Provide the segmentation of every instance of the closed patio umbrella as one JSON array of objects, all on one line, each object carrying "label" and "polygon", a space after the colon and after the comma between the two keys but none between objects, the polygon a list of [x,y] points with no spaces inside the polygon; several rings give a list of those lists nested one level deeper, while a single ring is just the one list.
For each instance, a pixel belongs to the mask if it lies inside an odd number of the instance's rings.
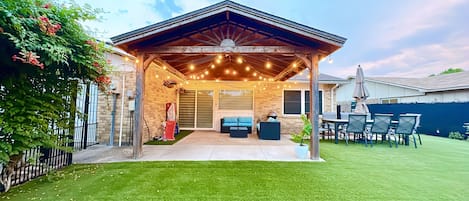
[{"label": "closed patio umbrella", "polygon": [[357,113],[365,113],[363,114],[369,113],[368,106],[367,108],[366,101],[367,97],[369,97],[369,93],[366,87],[365,88],[365,83],[363,71],[359,64],[357,69],[356,76],[356,83],[354,91],[353,96],[356,100],[356,107],[354,112]]}]

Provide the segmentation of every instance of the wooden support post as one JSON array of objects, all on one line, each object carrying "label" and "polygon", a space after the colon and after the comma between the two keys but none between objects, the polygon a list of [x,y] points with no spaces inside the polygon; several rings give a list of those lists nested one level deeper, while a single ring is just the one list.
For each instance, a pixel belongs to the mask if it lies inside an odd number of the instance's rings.
[{"label": "wooden support post", "polygon": [[313,54],[310,59],[310,94],[309,92],[310,98],[310,119],[312,127],[312,131],[310,141],[311,139],[310,146],[310,160],[320,160],[319,145],[319,92],[318,88],[319,88],[318,80],[319,74],[318,63],[319,59],[317,54]]},{"label": "wooden support post", "polygon": [[319,89],[319,85],[318,81],[319,77],[319,71],[318,67],[319,57],[320,55],[316,52],[314,52],[309,55],[301,55],[297,54],[296,56],[303,60],[304,64],[306,65],[309,70],[310,84],[310,91],[309,95],[310,101],[310,120],[312,127],[311,135],[310,140],[310,160],[320,160],[319,145]]},{"label": "wooden support post", "polygon": [[144,64],[145,64],[144,60],[145,56],[142,52],[137,54],[136,75],[136,90],[134,119],[135,121],[134,127],[133,144],[133,158],[136,159],[142,157],[143,153],[142,133],[143,129],[144,97],[145,73],[144,72],[145,68]]}]

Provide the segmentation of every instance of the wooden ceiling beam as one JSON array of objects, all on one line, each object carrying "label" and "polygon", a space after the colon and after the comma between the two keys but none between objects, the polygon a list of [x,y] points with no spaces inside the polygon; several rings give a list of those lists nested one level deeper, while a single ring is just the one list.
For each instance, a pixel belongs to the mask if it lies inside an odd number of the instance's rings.
[{"label": "wooden ceiling beam", "polygon": [[153,54],[215,54],[224,54],[228,53],[249,54],[302,54],[313,51],[313,49],[304,47],[292,46],[236,46],[232,47],[210,46],[162,46],[150,48],[140,50],[143,52]]}]

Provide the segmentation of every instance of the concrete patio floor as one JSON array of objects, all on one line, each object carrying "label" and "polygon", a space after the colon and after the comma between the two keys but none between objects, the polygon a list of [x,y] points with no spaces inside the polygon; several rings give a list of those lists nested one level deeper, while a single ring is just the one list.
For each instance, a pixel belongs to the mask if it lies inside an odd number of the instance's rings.
[{"label": "concrete patio floor", "polygon": [[248,138],[230,138],[228,134],[221,134],[215,131],[195,131],[173,145],[143,145],[143,157],[138,159],[132,159],[132,147],[111,147],[104,145],[98,145],[92,146],[85,150],[80,151],[73,153],[73,163],[100,163],[130,161],[199,161],[222,160],[245,160],[268,161],[313,161],[308,159],[298,159],[295,155],[295,147],[297,144],[291,141],[289,135],[282,135],[280,140],[259,140],[256,133],[250,134]]}]

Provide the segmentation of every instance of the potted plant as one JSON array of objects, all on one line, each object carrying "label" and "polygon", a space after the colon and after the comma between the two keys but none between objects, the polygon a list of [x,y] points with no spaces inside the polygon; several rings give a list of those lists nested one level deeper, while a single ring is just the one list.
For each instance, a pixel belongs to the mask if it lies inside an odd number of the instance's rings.
[{"label": "potted plant", "polygon": [[302,159],[306,159],[308,158],[308,154],[309,148],[308,143],[304,144],[304,139],[310,137],[311,135],[312,128],[310,120],[306,117],[307,116],[303,114],[301,115],[301,119],[303,122],[303,127],[300,133],[294,134],[292,135],[295,142],[300,142],[298,146],[296,146],[295,150],[297,157]]}]

